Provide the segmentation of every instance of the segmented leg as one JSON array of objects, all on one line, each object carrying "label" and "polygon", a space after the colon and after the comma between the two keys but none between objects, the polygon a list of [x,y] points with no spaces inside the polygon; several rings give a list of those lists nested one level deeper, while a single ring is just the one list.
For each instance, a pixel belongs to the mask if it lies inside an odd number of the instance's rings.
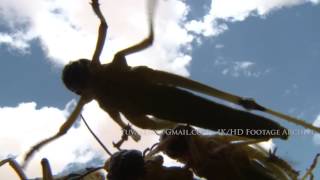
[{"label": "segmented leg", "polygon": [[[149,34],[147,38],[140,42],[132,46],[127,48],[120,51],[116,54],[114,59],[112,63],[119,63],[118,61],[125,61],[125,58],[123,58],[124,56],[141,51],[151,46],[154,40],[154,35],[153,22],[154,10],[156,6],[157,2],[157,0],[149,0],[148,3],[148,10],[149,14],[148,18],[149,30]],[[122,64],[125,62],[121,62],[120,64]],[[115,58],[117,57],[122,57],[120,58]],[[125,63],[126,64],[126,61]]]},{"label": "segmented leg", "polygon": [[313,174],[313,170],[314,170],[316,166],[320,156],[320,153],[316,155],[312,163],[305,174],[302,178],[302,180],[306,180],[306,179],[309,175],[310,179],[313,179],[314,178]]},{"label": "segmented leg", "polygon": [[295,118],[285,114],[281,113],[260,105],[253,100],[255,99],[249,98],[245,98],[226,92],[220,90],[192,80],[181,76],[162,71],[154,70],[147,68],[140,68],[136,70],[144,76],[148,81],[161,84],[171,85],[176,87],[180,87],[192,90],[193,91],[198,92],[214,97],[236,104],[248,110],[255,110],[264,112],[280,118],[292,123],[302,126],[305,128],[313,130],[320,133],[320,128],[308,123],[301,119]]},{"label": "segmented leg", "polygon": [[99,58],[103,49],[106,37],[108,26],[106,21],[100,9],[98,0],[92,0],[92,2],[91,4],[93,9],[95,13],[98,17],[100,20],[100,24],[98,33],[98,37],[96,47],[92,60],[92,64],[95,64],[100,65],[100,62]]},{"label": "segmented leg", "polygon": [[0,166],[5,165],[3,164],[9,163],[9,164],[14,170],[21,180],[27,180],[27,177],[23,171],[22,167],[12,158],[8,158],[8,159],[3,160],[0,162]]},{"label": "segmented leg", "polygon": [[153,117],[149,117],[145,115],[135,116],[137,115],[132,115],[124,113],[125,117],[133,124],[138,127],[144,129],[156,130],[160,130],[168,128],[172,128],[176,126],[178,124],[169,121],[163,120],[158,119]]},{"label": "segmented leg", "polygon": [[68,132],[68,131],[72,126],[76,120],[79,115],[81,111],[83,106],[86,104],[87,100],[84,99],[86,98],[81,97],[73,112],[71,114],[67,120],[60,128],[59,132],[55,135],[40,142],[31,148],[32,149],[28,151],[25,157],[24,162],[22,167],[26,167],[29,161],[36,151],[40,150],[42,147],[51,142],[59,138]]}]

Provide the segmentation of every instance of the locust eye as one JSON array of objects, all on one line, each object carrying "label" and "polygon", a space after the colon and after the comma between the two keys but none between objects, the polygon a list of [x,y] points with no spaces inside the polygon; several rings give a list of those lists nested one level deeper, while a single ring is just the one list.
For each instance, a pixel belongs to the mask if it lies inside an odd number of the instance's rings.
[{"label": "locust eye", "polygon": [[62,79],[65,86],[70,90],[75,93],[79,95],[81,95],[83,90],[87,87],[90,77],[90,61],[86,59],[82,59],[75,61],[71,62],[64,67],[62,75]]},{"label": "locust eye", "polygon": [[107,176],[108,179],[112,180],[125,179],[125,180],[130,179],[138,179],[143,176],[144,172],[144,161],[143,156],[141,152],[136,150],[122,150],[112,155],[110,162],[109,168],[109,172]]}]

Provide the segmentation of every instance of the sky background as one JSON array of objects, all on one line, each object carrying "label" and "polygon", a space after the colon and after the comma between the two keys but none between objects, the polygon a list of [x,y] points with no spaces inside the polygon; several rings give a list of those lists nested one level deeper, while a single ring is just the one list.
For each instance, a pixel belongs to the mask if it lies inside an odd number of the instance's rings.
[{"label": "sky background", "polygon": [[[213,1],[207,0],[191,1],[166,0],[160,2],[156,10],[155,29],[155,43],[150,49],[127,57],[131,66],[143,65],[183,75],[223,90],[247,97],[253,97],[261,104],[315,124],[320,125],[320,86],[318,82],[320,62],[320,8],[318,0],[278,0],[266,1],[262,0],[244,1],[219,0]],[[71,60],[91,57],[95,46],[97,28],[99,23],[92,11],[88,0],[50,0],[32,0],[27,2],[22,0],[0,0],[0,83],[0,160],[12,155],[20,160],[28,149],[37,142],[55,133],[71,111],[78,97],[67,90],[62,84],[61,73],[63,66]],[[115,2],[107,0],[100,0],[102,10],[109,24],[107,42],[101,60],[107,63],[115,52],[142,39],[147,35],[146,12],[145,1],[137,1],[123,0]],[[40,161],[43,156],[48,158],[55,173],[66,171],[75,163],[82,164],[95,159],[101,163],[107,156],[87,131],[83,125],[78,123],[67,135],[42,149],[35,157],[27,170],[28,176],[37,176],[40,172]],[[292,135],[288,141],[274,140],[278,155],[289,161],[296,169],[302,172],[310,165],[315,154],[319,153],[320,136],[305,132],[301,127],[270,117],[292,130],[307,133]],[[85,107],[83,113],[92,127],[107,146],[111,148],[111,142],[118,140],[121,136],[120,130],[103,111],[99,109],[97,103],[93,102]],[[143,149],[157,141],[157,137],[144,131],[141,143],[130,142],[125,146]],[[0,167],[0,179],[14,178],[8,166]],[[320,177],[320,171],[316,170],[316,177]]]}]

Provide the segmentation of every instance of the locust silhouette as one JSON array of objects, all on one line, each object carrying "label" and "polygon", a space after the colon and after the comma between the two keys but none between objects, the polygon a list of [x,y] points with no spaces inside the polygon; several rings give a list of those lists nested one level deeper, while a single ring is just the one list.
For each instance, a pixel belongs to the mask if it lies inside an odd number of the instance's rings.
[{"label": "locust silhouette", "polygon": [[[210,180],[216,179],[223,180],[253,180],[257,179],[262,180],[294,180],[298,179],[298,172],[291,167],[286,161],[275,155],[275,152],[268,151],[258,145],[259,139],[247,139],[242,137],[226,135],[203,135],[194,128],[190,126],[184,126],[180,125],[172,129],[164,130],[156,147],[147,156],[152,156],[159,152],[163,153],[185,165],[186,168],[191,169],[198,176]],[[171,132],[176,132],[175,134]]]},{"label": "locust silhouette", "polygon": [[[97,44],[92,59],[81,59],[72,62],[65,66],[62,76],[62,80],[67,88],[80,96],[80,98],[74,110],[66,121],[61,127],[57,134],[38,143],[26,154],[24,166],[35,152],[48,143],[64,135],[72,126],[81,112],[83,106],[92,100],[96,100],[102,109],[107,112],[112,119],[123,129],[131,127],[122,120],[120,114],[122,114],[135,126],[145,129],[151,129],[155,130],[174,127],[177,124],[188,124],[216,131],[220,129],[240,129],[263,130],[275,130],[280,133],[270,134],[254,135],[245,133],[240,135],[252,138],[258,138],[262,139],[275,138],[280,138],[284,139],[288,138],[287,129],[268,118],[250,113],[246,110],[256,110],[266,112],[316,131],[320,132],[319,129],[300,120],[266,108],[257,104],[254,100],[240,97],[208,86],[184,77],[166,72],[149,68],[145,66],[131,67],[127,64],[126,56],[143,50],[151,46],[154,40],[153,19],[156,0],[148,1],[149,19],[148,23],[149,31],[148,37],[136,44],[120,51],[115,54],[111,63],[105,64],[101,64],[100,57],[105,41],[108,27],[107,23],[100,9],[98,0],[92,0],[91,5],[94,12],[100,21]],[[212,101],[208,99],[195,94],[194,92],[200,93],[222,99],[242,106],[245,110],[238,110]],[[136,141],[140,140],[141,136],[132,129],[131,137]]]},{"label": "locust silhouette", "polygon": [[189,169],[181,167],[175,166],[171,167],[167,167],[163,165],[164,161],[163,157],[161,155],[151,156],[144,156],[145,154],[137,150],[122,150],[115,153],[107,160],[105,164],[104,169],[108,172],[107,179],[112,180],[120,180],[118,179],[125,180],[174,180],[178,179],[189,180],[193,180],[193,173]]}]

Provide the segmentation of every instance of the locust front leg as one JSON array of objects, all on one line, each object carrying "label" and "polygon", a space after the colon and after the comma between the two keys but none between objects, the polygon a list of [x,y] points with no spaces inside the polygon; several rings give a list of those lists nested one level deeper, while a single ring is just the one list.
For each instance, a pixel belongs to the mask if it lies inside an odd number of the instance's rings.
[{"label": "locust front leg", "polygon": [[35,152],[39,150],[47,144],[59,138],[68,132],[68,131],[72,126],[81,112],[82,108],[88,101],[86,98],[82,97],[81,97],[73,112],[71,114],[67,120],[60,128],[60,129],[57,134],[40,142],[31,148],[27,153],[24,160],[23,167],[25,167]]},{"label": "locust front leg", "polygon": [[21,180],[27,180],[27,177],[23,171],[22,167],[12,158],[10,158],[0,161],[0,167],[5,164],[8,163],[9,163],[9,164],[14,170]]}]

